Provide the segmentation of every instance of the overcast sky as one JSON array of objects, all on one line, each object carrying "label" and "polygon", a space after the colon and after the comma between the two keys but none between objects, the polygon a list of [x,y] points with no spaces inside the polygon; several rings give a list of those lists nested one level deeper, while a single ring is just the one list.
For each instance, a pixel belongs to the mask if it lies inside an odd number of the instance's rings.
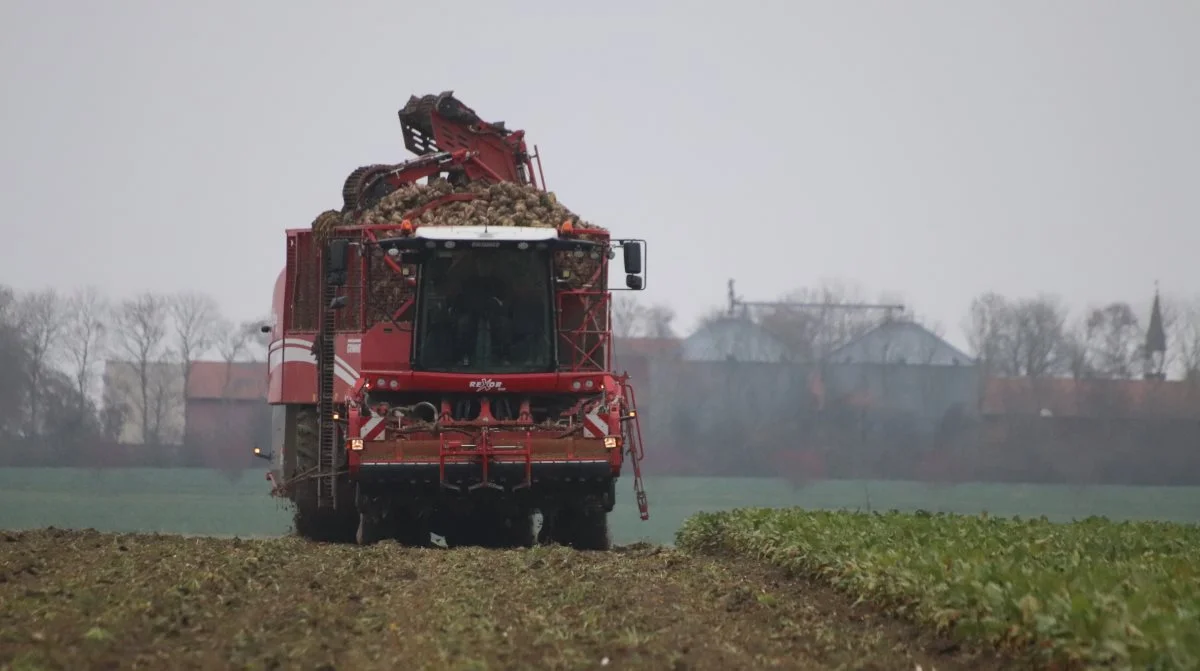
[{"label": "overcast sky", "polygon": [[762,300],[828,278],[855,279],[871,294],[893,291],[962,344],[960,321],[972,297],[987,288],[1018,295],[1048,290],[1077,305],[1113,298],[1144,302],[1158,279],[1166,292],[1198,293],[1200,239],[1200,1],[1026,1],[632,2],[579,3],[497,2],[80,1],[6,0],[0,4],[0,202],[6,243],[0,246],[0,281],[24,289],[94,283],[113,296],[198,287],[213,294],[233,318],[265,314],[283,260],[285,227],[306,227],[320,210],[339,207],[341,181],[358,165],[406,160],[396,113],[410,95],[451,90],[486,119],[525,129],[541,149],[548,185],[567,207],[617,234],[649,240],[648,300],[674,304],[683,327],[723,300],[729,277],[747,299]]}]

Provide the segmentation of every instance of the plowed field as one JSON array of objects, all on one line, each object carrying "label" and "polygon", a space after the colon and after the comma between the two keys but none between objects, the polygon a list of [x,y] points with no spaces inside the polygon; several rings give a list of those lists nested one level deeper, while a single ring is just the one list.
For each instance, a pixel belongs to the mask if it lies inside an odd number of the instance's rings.
[{"label": "plowed field", "polygon": [[579,552],[556,546],[519,550],[405,548],[389,542],[367,547],[310,544],[295,538],[247,540],[49,530],[0,533],[0,667],[15,669],[139,668],[144,669],[234,668],[379,669],[745,669],[749,668],[990,669],[1002,666],[849,602],[829,589],[744,560],[692,556],[657,546],[624,547],[610,552]]}]

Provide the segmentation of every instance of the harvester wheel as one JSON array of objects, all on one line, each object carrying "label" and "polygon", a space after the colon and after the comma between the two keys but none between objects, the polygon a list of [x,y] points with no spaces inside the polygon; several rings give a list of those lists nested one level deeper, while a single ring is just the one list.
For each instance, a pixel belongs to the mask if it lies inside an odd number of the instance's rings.
[{"label": "harvester wheel", "polygon": [[574,526],[574,541],[571,545],[577,550],[588,550],[607,551],[611,549],[611,535],[608,523],[608,514],[604,512],[580,514]]},{"label": "harvester wheel", "polygon": [[[336,542],[349,543],[354,542],[358,520],[352,496],[345,495],[352,492],[349,481],[338,481],[339,500],[336,510],[318,508],[317,478],[305,478],[294,482],[292,497],[295,508],[293,521],[296,533],[306,539],[321,542]],[[318,463],[318,446],[317,413],[316,408],[306,407],[299,410],[296,417],[295,463],[293,473],[298,474],[315,471]]]},{"label": "harvester wheel", "polygon": [[393,528],[396,540],[404,546],[417,547],[427,547],[430,543],[430,534],[427,520],[422,516],[414,512],[404,509],[391,511],[394,519]]},{"label": "harvester wheel", "polygon": [[374,515],[363,512],[359,514],[359,522],[356,534],[356,543],[359,545],[368,545],[376,543],[382,538],[380,521],[376,519]]},{"label": "harvester wheel", "polygon": [[565,545],[578,550],[593,550],[606,551],[611,549],[611,537],[608,525],[608,513],[601,511],[590,511],[580,507],[573,506],[560,509],[548,518],[548,528],[545,533],[547,542]]}]

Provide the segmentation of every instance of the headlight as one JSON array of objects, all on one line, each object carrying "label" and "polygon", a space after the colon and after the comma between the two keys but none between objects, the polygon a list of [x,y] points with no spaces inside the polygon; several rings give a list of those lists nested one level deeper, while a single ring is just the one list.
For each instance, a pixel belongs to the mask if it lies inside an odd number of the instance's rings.
[{"label": "headlight", "polygon": [[350,441],[350,449],[353,451],[360,451],[364,448],[364,443],[362,438],[352,438]]}]

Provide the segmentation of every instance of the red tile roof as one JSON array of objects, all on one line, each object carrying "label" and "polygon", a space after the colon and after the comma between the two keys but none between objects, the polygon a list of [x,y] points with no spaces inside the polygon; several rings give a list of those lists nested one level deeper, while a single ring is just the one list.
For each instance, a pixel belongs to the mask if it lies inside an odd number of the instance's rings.
[{"label": "red tile roof", "polygon": [[192,365],[188,382],[187,395],[188,400],[212,399],[239,400],[265,400],[267,396],[268,376],[267,364],[262,362],[236,362],[232,363],[208,361],[195,361]]},{"label": "red tile roof", "polygon": [[1039,415],[1044,410],[1057,417],[1093,418],[1108,417],[1119,418],[1200,419],[1200,385],[1184,381],[1125,380],[1041,378],[992,378],[987,380],[983,397],[982,413],[986,415]]}]

